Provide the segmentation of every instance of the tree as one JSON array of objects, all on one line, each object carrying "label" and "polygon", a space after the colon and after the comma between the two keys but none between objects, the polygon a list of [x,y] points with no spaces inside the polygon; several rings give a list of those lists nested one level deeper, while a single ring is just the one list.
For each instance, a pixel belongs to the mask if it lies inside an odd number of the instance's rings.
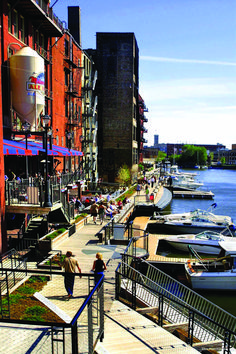
[{"label": "tree", "polygon": [[129,184],[129,183],[131,179],[131,174],[129,169],[127,165],[125,164],[124,164],[119,168],[118,175],[118,180],[123,184],[127,184],[125,185]]},{"label": "tree", "polygon": [[224,156],[222,157],[221,157],[220,161],[222,166],[223,165],[226,163],[226,160]]},{"label": "tree", "polygon": [[197,165],[205,165],[207,160],[207,151],[205,147],[199,147],[192,145],[185,144],[182,149],[182,153],[179,158],[179,160],[178,162],[180,166],[187,167],[193,167]]},{"label": "tree", "polygon": [[167,155],[165,152],[159,150],[158,153],[158,155],[156,159],[156,162],[159,162],[165,160],[165,159]]}]

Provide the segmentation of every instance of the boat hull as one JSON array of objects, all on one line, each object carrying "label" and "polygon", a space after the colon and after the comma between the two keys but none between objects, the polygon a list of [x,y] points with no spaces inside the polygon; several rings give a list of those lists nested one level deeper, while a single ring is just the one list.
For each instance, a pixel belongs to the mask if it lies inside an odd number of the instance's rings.
[{"label": "boat hull", "polygon": [[230,271],[226,271],[228,272],[214,272],[210,273],[208,272],[194,273],[188,277],[189,280],[193,289],[196,290],[225,290],[236,291],[236,272]]},{"label": "boat hull", "polygon": [[231,236],[235,234],[235,232],[233,231],[229,231],[224,224],[223,226],[220,225],[207,225],[207,223],[203,225],[185,224],[172,224],[168,222],[163,222],[165,223],[159,224],[157,222],[156,227],[152,224],[152,228],[160,229],[164,232],[168,234],[197,234],[204,231],[208,230],[220,233],[224,232],[222,233],[225,235]]}]

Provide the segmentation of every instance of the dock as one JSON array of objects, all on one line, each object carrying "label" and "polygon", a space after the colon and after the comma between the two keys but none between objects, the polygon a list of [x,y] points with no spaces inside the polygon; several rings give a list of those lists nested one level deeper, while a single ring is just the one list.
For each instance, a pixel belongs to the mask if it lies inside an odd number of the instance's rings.
[{"label": "dock", "polygon": [[174,191],[172,192],[173,196],[173,198],[180,198],[197,199],[212,199],[214,198],[214,194],[210,191],[190,190],[185,190],[181,191],[177,190],[179,191]]}]

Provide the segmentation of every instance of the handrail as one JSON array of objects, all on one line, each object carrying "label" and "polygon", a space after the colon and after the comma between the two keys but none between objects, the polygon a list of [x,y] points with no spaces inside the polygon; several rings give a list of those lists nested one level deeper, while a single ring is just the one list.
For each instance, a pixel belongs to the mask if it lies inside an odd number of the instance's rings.
[{"label": "handrail", "polygon": [[[175,303],[182,307],[194,312],[196,314],[208,322],[204,325],[206,329],[213,334],[219,336],[224,339],[225,333],[224,331],[228,331],[231,335],[231,345],[236,346],[236,317],[221,308],[203,297],[157,268],[141,257],[137,257],[133,255],[133,239],[131,239],[116,270],[117,281],[116,292],[116,298],[119,298],[119,292],[122,286],[126,285],[126,289],[133,294],[133,289],[135,289],[136,295],[134,295],[144,302],[147,297],[142,291],[142,287],[147,288],[150,294],[149,297],[155,296],[155,293],[164,297],[167,308],[171,305],[172,309]],[[198,318],[198,326],[201,326],[201,319]],[[135,268],[131,266],[133,260],[135,264]],[[121,281],[121,279],[127,279],[125,283]],[[136,300],[132,299],[132,304]],[[131,284],[135,281],[135,285]],[[151,303],[149,306],[153,306]]]}]

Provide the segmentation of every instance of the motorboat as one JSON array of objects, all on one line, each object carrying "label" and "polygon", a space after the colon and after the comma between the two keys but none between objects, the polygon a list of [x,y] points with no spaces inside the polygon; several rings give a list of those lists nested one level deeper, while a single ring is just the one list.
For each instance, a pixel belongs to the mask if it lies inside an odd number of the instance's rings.
[{"label": "motorboat", "polygon": [[190,246],[198,253],[213,255],[218,255],[220,252],[220,242],[228,242],[235,243],[235,249],[236,247],[236,238],[222,235],[221,233],[217,233],[212,231],[205,231],[198,234],[186,234],[176,235],[169,236],[164,239],[168,244],[176,249],[184,252],[188,252]]},{"label": "motorboat", "polygon": [[220,254],[218,258],[214,259],[202,259],[198,257],[197,260],[188,260],[185,264],[185,272],[187,279],[191,286],[195,290],[224,290],[236,291],[236,242],[229,242],[223,241],[219,243],[220,247]]},{"label": "motorboat", "polygon": [[184,176],[172,176],[172,185],[173,187],[184,188],[188,189],[195,190],[203,186],[203,183],[198,181],[195,181],[192,177],[182,175]]},{"label": "motorboat", "polygon": [[206,210],[198,209],[189,212],[178,214],[159,215],[155,214],[152,219],[156,221],[156,228],[155,225],[151,225],[153,229],[158,228],[167,233],[174,234],[182,234],[187,233],[196,234],[206,230],[209,230],[221,233],[232,236],[235,234],[235,226],[231,217],[224,215],[217,215],[212,212],[212,207],[217,204],[213,203],[210,210]]},{"label": "motorboat", "polygon": [[170,166],[169,174],[172,175],[180,176],[180,175],[182,176],[193,177],[197,175],[197,173],[193,172],[180,171],[178,167],[178,165],[174,165]]}]

